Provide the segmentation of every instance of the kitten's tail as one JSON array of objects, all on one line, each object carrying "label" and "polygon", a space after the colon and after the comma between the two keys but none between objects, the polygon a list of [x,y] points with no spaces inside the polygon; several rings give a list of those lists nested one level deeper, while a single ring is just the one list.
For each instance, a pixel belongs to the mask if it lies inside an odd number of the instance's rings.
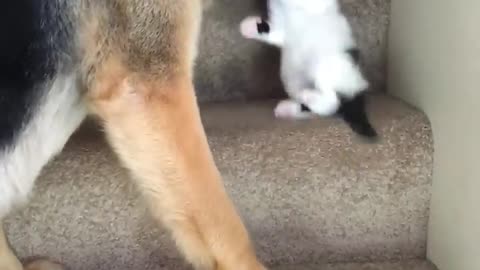
[{"label": "kitten's tail", "polygon": [[365,94],[361,93],[361,94],[356,95],[353,99],[341,98],[341,103],[340,107],[337,112],[337,113],[350,127],[353,131],[362,136],[370,140],[374,141],[378,138],[378,134],[371,124],[366,113],[366,109]]}]

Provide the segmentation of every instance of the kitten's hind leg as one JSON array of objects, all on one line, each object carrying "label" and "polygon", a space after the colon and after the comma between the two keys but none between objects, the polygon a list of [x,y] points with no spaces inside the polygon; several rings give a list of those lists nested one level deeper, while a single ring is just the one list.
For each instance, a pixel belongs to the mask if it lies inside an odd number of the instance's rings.
[{"label": "kitten's hind leg", "polygon": [[249,16],[242,21],[240,25],[240,31],[243,36],[248,39],[253,39],[258,40],[275,46],[282,47],[284,38],[283,32],[270,22],[265,20],[258,16]]},{"label": "kitten's hind leg", "polygon": [[321,116],[329,116],[335,114],[340,106],[340,101],[337,95],[334,91],[329,91],[310,89],[303,89],[299,94],[299,101],[304,104],[314,113]]},{"label": "kitten's hind leg", "polygon": [[291,99],[286,99],[288,100],[283,100],[278,103],[274,110],[275,117],[283,119],[308,119],[314,117],[314,115],[309,108],[296,101]]}]

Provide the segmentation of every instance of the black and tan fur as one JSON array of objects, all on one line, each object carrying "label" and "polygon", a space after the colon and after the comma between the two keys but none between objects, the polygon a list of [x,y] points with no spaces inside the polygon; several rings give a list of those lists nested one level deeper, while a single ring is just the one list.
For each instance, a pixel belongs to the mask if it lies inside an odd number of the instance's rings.
[{"label": "black and tan fur", "polygon": [[[155,217],[170,230],[184,256],[196,269],[215,270],[256,270],[265,268],[257,260],[246,230],[224,189],[220,175],[213,161],[200,118],[192,82],[201,14],[201,0],[18,0],[4,3],[0,12],[1,35],[8,38],[2,41],[0,62],[0,220],[14,207],[25,201],[42,167],[59,151],[87,114],[93,114],[103,125],[110,143],[143,192]],[[9,248],[4,233],[0,229],[0,270],[57,270],[62,266],[43,260],[22,266]]]}]

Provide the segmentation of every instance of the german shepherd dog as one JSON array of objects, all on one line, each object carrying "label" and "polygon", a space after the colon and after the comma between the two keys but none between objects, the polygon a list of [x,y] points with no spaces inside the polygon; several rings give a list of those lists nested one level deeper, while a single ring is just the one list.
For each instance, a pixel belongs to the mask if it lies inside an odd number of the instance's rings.
[{"label": "german shepherd dog", "polygon": [[[25,202],[42,167],[62,149],[68,139],[88,114],[94,115],[102,124],[110,144],[143,192],[154,217],[169,230],[186,259],[195,269],[216,270],[256,270],[265,268],[257,259],[246,229],[226,193],[219,173],[213,160],[201,121],[193,86],[192,79],[202,12],[202,0],[16,0],[3,2],[0,11],[0,33],[3,38],[0,44],[0,221],[13,208]],[[62,269],[61,265],[45,260],[37,260],[23,266],[9,247],[4,232],[0,228],[0,270],[51,270]]]}]

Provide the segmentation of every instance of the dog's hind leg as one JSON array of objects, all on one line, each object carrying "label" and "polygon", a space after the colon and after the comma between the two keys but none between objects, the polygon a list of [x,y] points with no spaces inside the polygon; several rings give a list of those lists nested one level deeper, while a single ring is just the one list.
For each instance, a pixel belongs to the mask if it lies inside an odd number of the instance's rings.
[{"label": "dog's hind leg", "polygon": [[[112,24],[95,24],[86,28],[86,58],[87,70],[91,71],[87,85],[87,98],[92,112],[100,118],[110,143],[124,165],[128,168],[144,195],[154,217],[170,230],[180,250],[188,261],[198,270],[262,270],[263,266],[258,262],[247,232],[224,188],[220,174],[215,165],[202,124],[192,81],[194,61],[201,17],[199,1],[187,0],[179,1],[129,0],[120,2],[124,9],[110,9],[109,14],[125,24],[125,28],[101,28]],[[97,61],[99,55],[104,57]]]},{"label": "dog's hind leg", "polygon": [[100,73],[97,79],[97,85],[91,89],[89,98],[94,112],[100,117],[110,142],[124,164],[128,167],[144,194],[154,216],[171,231],[180,249],[186,258],[196,269],[215,270],[259,270],[264,268],[257,260],[247,232],[225,190],[219,173],[214,163],[200,118],[191,78],[188,74],[174,74],[170,77],[154,77],[118,70],[123,65],[117,61],[103,68],[107,74]]}]

